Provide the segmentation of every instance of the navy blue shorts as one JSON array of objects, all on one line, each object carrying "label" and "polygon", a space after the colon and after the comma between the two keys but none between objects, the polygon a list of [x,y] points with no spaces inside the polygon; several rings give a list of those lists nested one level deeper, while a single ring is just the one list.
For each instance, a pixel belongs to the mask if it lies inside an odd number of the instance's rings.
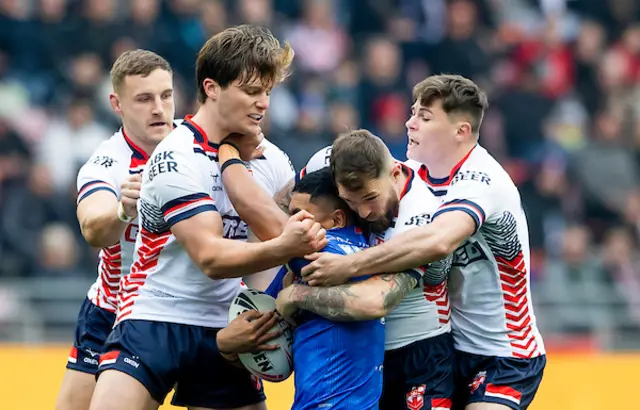
[{"label": "navy blue shorts", "polygon": [[493,357],[483,356],[457,351],[456,392],[454,402],[456,409],[463,409],[469,403],[484,402],[501,404],[516,410],[525,410],[531,403],[541,382],[546,362],[546,355],[530,359],[525,359],[506,357]]},{"label": "navy blue shorts", "polygon": [[397,410],[401,409],[416,410],[447,410],[451,408],[455,385],[454,375],[455,363],[455,353],[452,336],[448,333],[431,338],[422,340],[401,348],[387,351],[385,353],[383,372],[383,389],[379,410]]},{"label": "navy blue shorts", "polygon": [[101,355],[98,375],[105,370],[115,369],[127,374],[141,382],[157,402],[163,403],[167,394],[175,387],[172,405],[183,406],[213,408],[233,408],[263,402],[265,398],[261,381],[243,368],[238,368],[231,364],[220,355],[216,341],[218,329],[178,324],[140,320],[126,320],[119,323],[110,334],[105,345],[105,354]]},{"label": "navy blue shorts", "polygon": [[73,346],[69,353],[66,367],[69,369],[91,374],[97,374],[99,355],[104,352],[103,347],[115,321],[115,314],[97,306],[86,297],[81,306],[78,316]]}]

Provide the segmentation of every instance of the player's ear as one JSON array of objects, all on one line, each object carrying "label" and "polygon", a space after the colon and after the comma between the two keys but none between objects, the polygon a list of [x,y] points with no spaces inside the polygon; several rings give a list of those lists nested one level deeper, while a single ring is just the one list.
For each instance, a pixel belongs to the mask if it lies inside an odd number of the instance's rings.
[{"label": "player's ear", "polygon": [[463,120],[458,123],[458,126],[456,134],[456,139],[460,140],[460,142],[461,142],[469,138],[473,134],[471,125],[469,121]]},{"label": "player's ear", "polygon": [[110,103],[113,110],[118,116],[122,115],[122,110],[119,98],[118,98],[117,94],[113,93],[111,93],[109,97]]},{"label": "player's ear", "polygon": [[336,209],[338,210],[333,211],[331,215],[331,217],[333,221],[333,228],[342,228],[346,227],[348,223],[347,218],[345,211],[341,209]]},{"label": "player's ear", "polygon": [[206,77],[203,81],[203,88],[207,97],[213,100],[217,100],[219,95],[220,87],[218,83],[212,79]]},{"label": "player's ear", "polygon": [[402,166],[399,162],[395,162],[394,160],[392,167],[391,168],[390,174],[394,181],[395,181],[399,178],[402,173]]}]

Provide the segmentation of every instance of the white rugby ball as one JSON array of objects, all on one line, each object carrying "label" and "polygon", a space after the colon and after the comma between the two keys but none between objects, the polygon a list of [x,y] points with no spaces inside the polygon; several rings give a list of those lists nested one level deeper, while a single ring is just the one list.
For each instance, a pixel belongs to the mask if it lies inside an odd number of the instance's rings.
[{"label": "white rugby ball", "polygon": [[[280,382],[285,380],[293,373],[293,357],[292,353],[293,335],[292,330],[288,322],[284,319],[280,318],[275,326],[269,331],[272,332],[281,329],[282,335],[268,342],[270,344],[278,344],[281,348],[271,351],[262,351],[250,353],[240,353],[238,356],[243,365],[254,375],[264,380],[272,382]],[[229,322],[247,310],[256,310],[262,312],[269,312],[275,310],[275,299],[269,295],[257,290],[249,288],[241,291],[232,302],[229,311]]]}]

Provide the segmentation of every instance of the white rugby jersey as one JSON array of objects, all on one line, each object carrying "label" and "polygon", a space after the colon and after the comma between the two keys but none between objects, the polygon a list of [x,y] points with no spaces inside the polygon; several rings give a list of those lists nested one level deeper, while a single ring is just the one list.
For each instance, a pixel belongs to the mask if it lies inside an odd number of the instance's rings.
[{"label": "white rugby jersey", "polygon": [[[91,157],[81,168],[77,177],[78,203],[97,191],[104,190],[111,192],[120,200],[121,185],[129,175],[141,172],[148,158],[147,154],[130,140],[122,128],[109,139],[101,143]],[[132,262],[133,253],[138,226],[136,219],[130,222],[120,240],[117,244],[104,248],[99,252],[98,277],[89,290],[87,296],[95,305],[111,312],[115,312],[117,307],[117,295],[119,288],[119,280],[123,273],[127,273]]]},{"label": "white rugby jersey", "polygon": [[[417,286],[405,296],[398,306],[385,317],[386,337],[385,346],[386,350],[396,349],[410,344],[414,342],[436,336],[451,331],[450,311],[446,280],[438,286],[430,286],[424,283],[423,276],[430,270],[449,271],[451,263],[451,258],[447,258],[441,261],[435,262],[425,267],[413,269],[410,273],[414,274],[418,282]],[[440,204],[439,200],[433,196],[424,182],[418,178],[414,178],[415,174],[411,168],[403,164],[403,169],[409,176],[400,198],[398,213],[390,228],[383,233],[371,235],[370,245],[374,246],[386,241],[400,233],[416,227],[430,223],[433,216]]]},{"label": "white rugby jersey", "polygon": [[[121,279],[116,323],[128,319],[139,319],[218,328],[226,326],[229,305],[240,289],[241,278],[215,280],[208,277],[194,264],[182,246],[177,242],[170,229],[175,223],[206,211],[218,212],[222,217],[225,239],[247,240],[248,227],[239,217],[225,193],[217,159],[217,146],[209,142],[204,131],[188,117],[185,121],[163,140],[154,151],[143,173],[141,196],[138,204],[140,224],[131,271]],[[250,163],[249,168],[259,184],[272,196],[293,178],[294,173],[287,156],[274,145],[265,140],[264,156]]]},{"label": "white rugby jersey", "polygon": [[477,145],[453,169],[447,178],[431,178],[425,165],[420,169],[419,174],[433,192],[442,202],[434,218],[443,213],[456,210],[465,212],[473,218],[477,228],[476,232],[455,251],[449,283],[452,311],[452,331],[456,348],[465,352],[489,356],[528,358],[539,356],[545,353],[543,341],[537,327],[531,299],[530,285],[528,228],[518,189],[502,166],[481,146]]}]

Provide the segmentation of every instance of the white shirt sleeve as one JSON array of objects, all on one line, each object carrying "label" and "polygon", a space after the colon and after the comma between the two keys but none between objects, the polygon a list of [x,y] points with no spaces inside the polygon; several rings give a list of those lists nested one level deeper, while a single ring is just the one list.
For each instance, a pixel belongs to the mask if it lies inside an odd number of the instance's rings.
[{"label": "white shirt sleeve", "polygon": [[112,193],[119,198],[120,188],[118,181],[118,173],[122,171],[122,167],[128,167],[128,164],[123,164],[112,154],[107,150],[99,148],[81,168],[77,177],[77,188],[78,192],[77,203],[78,203],[92,194],[99,191],[107,191]]},{"label": "white shirt sleeve", "polygon": [[251,161],[250,166],[263,174],[264,188],[270,195],[274,195],[285,187],[295,176],[295,171],[287,154],[271,142],[265,141],[265,145],[264,158]]},{"label": "white shirt sleeve", "polygon": [[459,172],[454,178],[447,192],[443,199],[443,202],[433,216],[435,218],[442,213],[453,211],[463,211],[469,215],[474,219],[476,226],[476,232],[488,219],[502,211],[506,205],[503,203],[504,197],[499,187],[501,185],[496,181],[492,179],[488,173],[480,171],[465,170]]},{"label": "white shirt sleeve", "polygon": [[217,212],[217,208],[206,187],[203,178],[203,170],[199,169],[197,159],[187,153],[169,147],[154,152],[143,174],[141,210],[143,214],[151,211],[145,207],[149,200],[155,209],[160,211],[165,223],[170,227],[178,222],[189,218],[203,212],[212,211]]}]

